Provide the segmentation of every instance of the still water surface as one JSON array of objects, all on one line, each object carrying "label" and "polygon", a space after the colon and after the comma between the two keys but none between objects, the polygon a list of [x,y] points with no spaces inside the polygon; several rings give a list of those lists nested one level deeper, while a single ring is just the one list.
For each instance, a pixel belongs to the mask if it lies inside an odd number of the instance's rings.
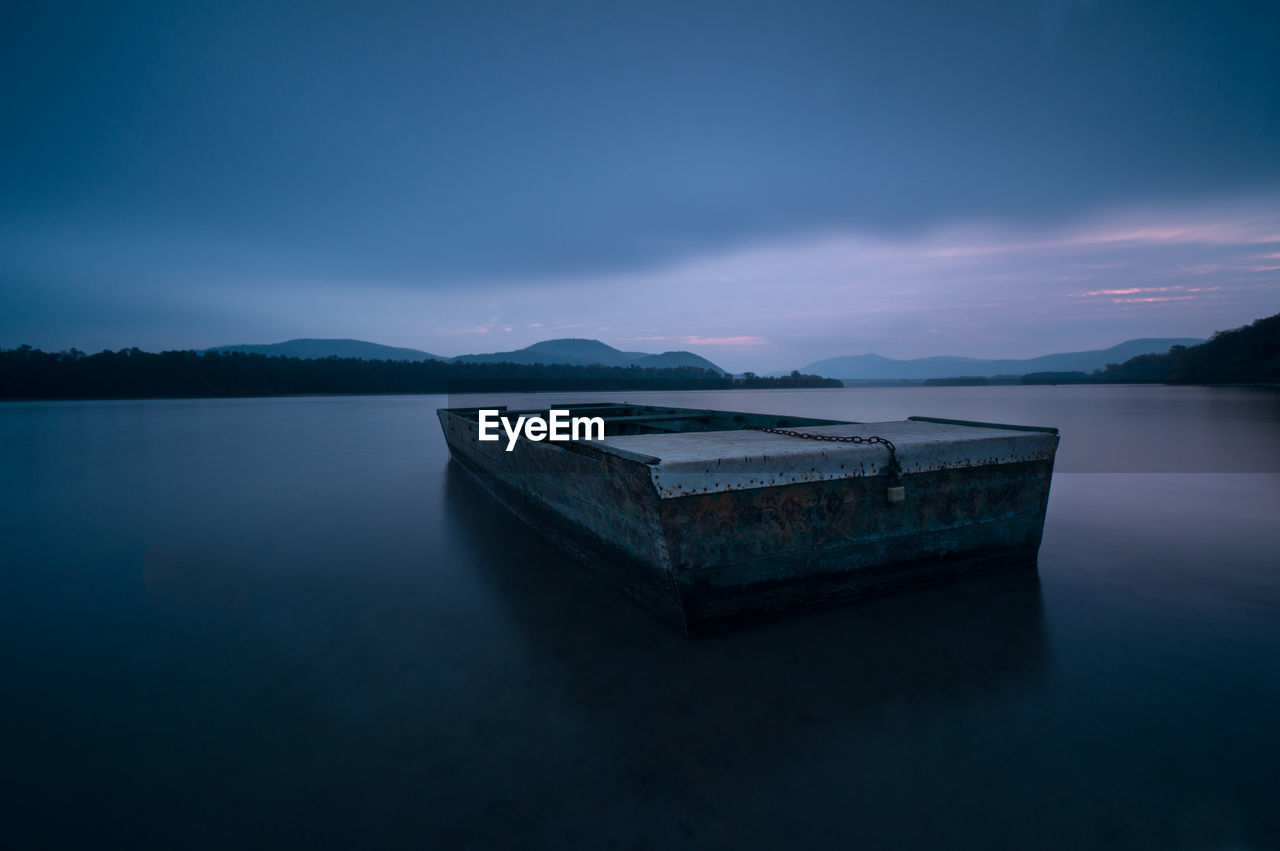
[{"label": "still water surface", "polygon": [[[498,508],[449,461],[433,409],[482,399],[409,396],[11,404],[0,406],[0,703],[6,739],[0,790],[6,833],[28,845],[99,847],[441,847],[1278,848],[1280,836],[1280,392],[1265,389],[1003,387],[627,394],[629,400],[877,421],[915,414],[1060,426],[1063,434],[1039,567],[891,596],[699,641],[679,637]],[[506,399],[521,406],[583,396]]]}]

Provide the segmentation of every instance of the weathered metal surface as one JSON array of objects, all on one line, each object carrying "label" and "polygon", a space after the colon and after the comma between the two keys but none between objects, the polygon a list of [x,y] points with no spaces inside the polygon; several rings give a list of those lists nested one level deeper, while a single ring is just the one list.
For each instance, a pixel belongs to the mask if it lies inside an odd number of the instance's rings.
[{"label": "weathered metal surface", "polygon": [[448,443],[456,456],[460,454],[474,467],[511,488],[528,493],[550,509],[588,531],[616,544],[639,559],[657,561],[663,556],[654,549],[659,542],[655,537],[651,487],[646,480],[648,465],[603,452],[581,451],[584,444],[571,444],[580,451],[567,451],[568,444],[519,440],[514,451],[506,452],[503,442],[481,442],[476,439],[475,422],[442,413],[441,417]]},{"label": "weathered metal surface", "polygon": [[[689,633],[709,631],[854,596],[1034,560],[1040,541],[1058,435],[1049,431],[917,421],[861,424],[749,414],[616,405],[612,419],[646,415],[711,420],[719,430],[608,436],[604,442],[557,443],[520,441],[510,453],[501,442],[479,443],[474,409],[441,410],[438,414],[453,456],[516,513],[612,579],[659,614]],[[744,425],[793,426],[819,432],[887,436],[895,442],[905,473],[905,500],[890,505],[881,469],[888,457],[884,447],[818,442],[742,429]]]},{"label": "weathered metal surface", "polygon": [[[615,448],[645,453],[662,459],[651,471],[658,494],[667,499],[702,493],[769,487],[797,483],[882,475],[889,454],[882,446],[808,441],[757,431],[732,431],[607,437],[604,443]],[[992,428],[963,427],[923,421],[834,425],[794,429],[801,433],[887,437],[895,444],[903,472],[907,474],[1053,458],[1058,440],[1057,435],[1038,431],[1015,431]]]},{"label": "weathered metal surface", "polygon": [[848,596],[919,583],[994,564],[1032,561],[1041,538],[1052,461],[1032,461],[935,471],[907,477],[908,496],[902,504],[888,505],[882,477],[863,477],[696,495],[661,502],[660,510],[671,563],[688,621],[705,629],[713,622],[766,618],[799,607],[823,605]]},{"label": "weathered metal surface", "polygon": [[438,414],[453,458],[517,516],[605,575],[660,616],[687,631],[670,570],[656,510],[657,503],[644,462],[577,444],[520,441],[513,452],[505,452],[499,443],[477,441],[476,421],[442,409]]}]

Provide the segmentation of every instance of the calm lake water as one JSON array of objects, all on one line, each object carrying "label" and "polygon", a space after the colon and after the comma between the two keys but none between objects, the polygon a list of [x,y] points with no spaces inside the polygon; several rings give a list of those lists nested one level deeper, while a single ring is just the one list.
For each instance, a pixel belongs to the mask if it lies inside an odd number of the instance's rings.
[{"label": "calm lake water", "polygon": [[[350,397],[0,404],[0,695],[6,740],[0,776],[5,835],[33,847],[437,847],[1280,848],[1280,391],[1248,388],[996,387],[625,394],[629,400],[877,421],[915,414],[1060,426],[1062,439],[1039,567],[890,596],[699,641],[677,635],[513,519],[450,464],[433,409],[465,397]],[[558,395],[505,400],[519,404],[591,397]]]}]

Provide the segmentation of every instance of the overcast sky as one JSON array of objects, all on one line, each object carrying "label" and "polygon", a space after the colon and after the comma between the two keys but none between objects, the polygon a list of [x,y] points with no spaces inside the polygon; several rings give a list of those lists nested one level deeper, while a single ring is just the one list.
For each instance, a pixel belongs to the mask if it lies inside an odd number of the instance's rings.
[{"label": "overcast sky", "polygon": [[1280,3],[1070,2],[596,3],[420,3],[8,4],[0,15],[0,109],[0,346],[181,348],[304,337],[354,337],[446,354],[511,349],[554,336],[594,337],[628,350],[694,349],[730,369],[786,369],[838,354],[1021,356],[1105,346],[1139,336],[1200,336],[1280,311]]}]

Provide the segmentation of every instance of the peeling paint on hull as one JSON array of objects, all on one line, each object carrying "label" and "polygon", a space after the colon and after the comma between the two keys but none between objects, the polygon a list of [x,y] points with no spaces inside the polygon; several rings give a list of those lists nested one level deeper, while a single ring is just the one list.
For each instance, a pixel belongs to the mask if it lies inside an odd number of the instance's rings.
[{"label": "peeling paint on hull", "polygon": [[[1034,562],[1040,544],[1058,436],[1053,430],[926,421],[868,424],[789,420],[726,412],[700,412],[703,431],[607,436],[604,442],[555,443],[520,441],[513,451],[478,441],[473,409],[441,409],[438,414],[453,458],[511,510],[687,634],[707,633],[856,597]],[[893,434],[905,470],[906,501],[892,506],[886,501],[885,450],[877,446],[819,442],[740,429],[763,419],[822,433]]]}]

